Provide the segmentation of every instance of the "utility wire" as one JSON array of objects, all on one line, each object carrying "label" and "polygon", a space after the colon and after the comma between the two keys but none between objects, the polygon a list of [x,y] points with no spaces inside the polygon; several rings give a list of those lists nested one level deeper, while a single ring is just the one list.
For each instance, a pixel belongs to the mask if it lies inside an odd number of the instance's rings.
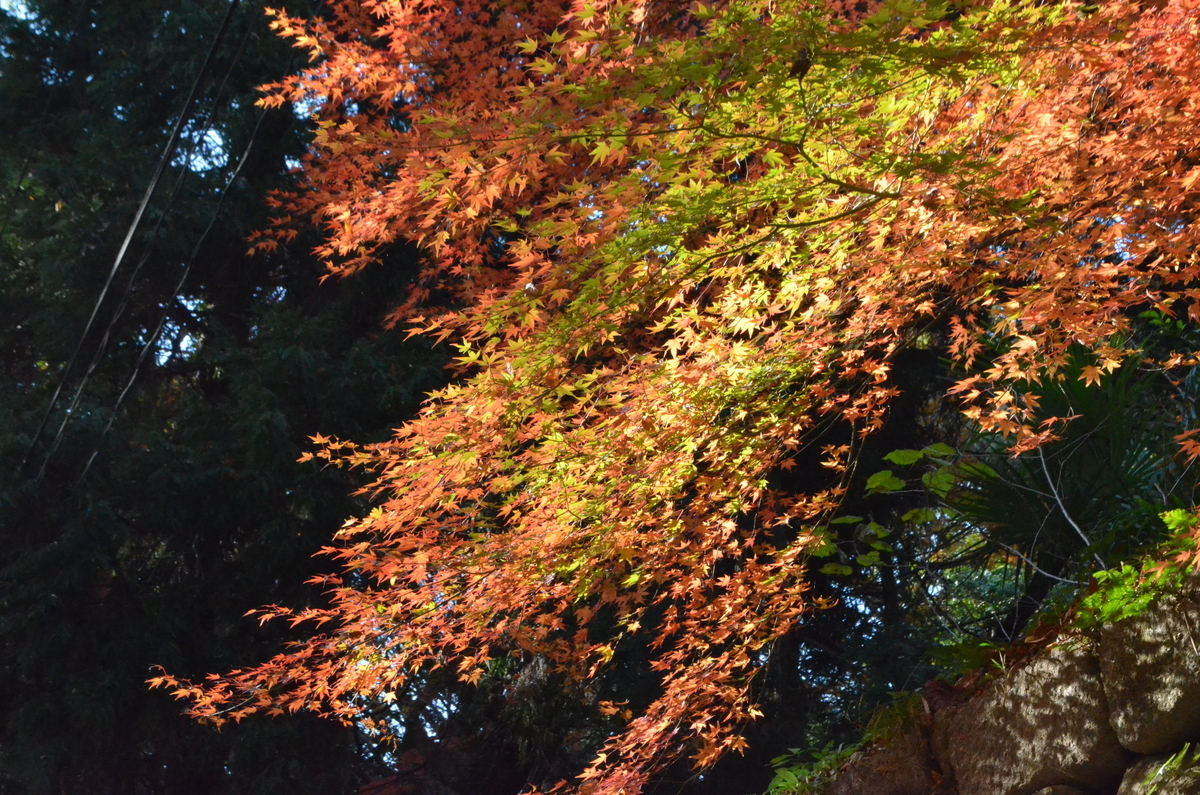
[{"label": "utility wire", "polygon": [[[134,369],[117,399],[110,414],[109,419],[84,467],[77,480],[81,483],[98,456],[104,439],[112,428],[118,415],[121,406],[136,380],[141,369],[167,320],[173,304],[177,300],[191,268],[205,240],[215,225],[229,191],[236,181],[249,156],[268,111],[263,108],[252,131],[248,142],[234,170],[231,174],[222,190],[212,216],[208,225],[195,245],[178,283],[171,297],[165,302],[162,315],[155,329],[143,347]],[[294,63],[294,59],[289,62],[288,71],[290,72]]]},{"label": "utility wire", "polygon": [[189,143],[181,168],[164,207],[157,218],[146,248],[128,279],[120,300],[82,378],[76,388],[70,404],[64,414],[49,450],[44,457],[37,478],[41,478],[60,444],[67,426],[79,405],[87,383],[101,359],[117,323],[124,312],[138,275],[157,247],[158,234],[188,175],[196,151],[217,117],[220,99],[253,32],[253,27],[249,27],[238,48],[212,100],[212,108],[206,117],[205,122]]},{"label": "utility wire", "polygon": [[[78,342],[61,375],[57,386],[45,411],[18,471],[18,478],[25,472],[77,358],[100,310],[103,301],[113,282],[140,222],[170,160],[184,126],[190,115],[203,80],[213,63],[217,52],[241,0],[231,0],[224,18],[205,59],[190,89],[182,110],[175,124],[149,184],[129,228]],[[39,480],[44,473],[45,466],[45,461],[37,474]]]},{"label": "utility wire", "polygon": [[132,387],[150,352],[154,347],[192,267],[207,237],[216,224],[226,197],[248,159],[268,110],[264,109],[260,114],[256,125],[236,167],[229,177],[222,191],[209,223],[193,248],[174,291],[164,304],[163,313],[156,327],[142,348],[134,369],[118,397],[105,427],[79,477],[82,480],[99,454],[103,440],[111,429],[119,412],[120,406]]}]

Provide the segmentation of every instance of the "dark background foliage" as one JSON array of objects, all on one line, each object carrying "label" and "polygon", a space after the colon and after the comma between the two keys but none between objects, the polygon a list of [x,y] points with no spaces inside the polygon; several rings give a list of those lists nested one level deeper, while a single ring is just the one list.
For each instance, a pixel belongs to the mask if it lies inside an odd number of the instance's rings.
[{"label": "dark background foliage", "polygon": [[[243,618],[245,611],[270,602],[304,605],[321,595],[303,581],[333,564],[312,556],[347,516],[360,509],[349,473],[295,462],[317,432],[368,441],[384,438],[441,378],[441,355],[382,328],[381,317],[405,295],[413,255],[397,251],[394,266],[348,283],[323,282],[308,239],[272,256],[247,257],[246,235],[266,222],[265,193],[289,185],[289,165],[302,154],[307,125],[286,110],[264,114],[254,106],[255,87],[291,69],[294,55],[269,32],[260,4],[244,2],[234,15],[190,121],[88,336],[83,329],[227,6],[170,0],[130,3],[49,0],[12,6],[0,19],[0,351],[4,376],[0,386],[0,793],[92,793],[347,792],[378,773],[363,759],[355,731],[308,716],[292,716],[218,732],[185,719],[169,694],[144,686],[155,664],[196,676],[260,660],[293,634]],[[163,327],[114,417],[118,399],[160,321]],[[64,388],[36,444],[37,428],[60,380]],[[250,154],[219,207],[221,194],[245,148]],[[179,295],[171,297],[189,259],[193,262]]]}]

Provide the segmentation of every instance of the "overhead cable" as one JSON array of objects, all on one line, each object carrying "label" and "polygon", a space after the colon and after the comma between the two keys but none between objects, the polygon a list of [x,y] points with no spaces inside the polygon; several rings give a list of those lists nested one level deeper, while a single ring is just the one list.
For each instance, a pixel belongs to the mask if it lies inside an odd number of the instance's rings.
[{"label": "overhead cable", "polygon": [[93,354],[88,366],[76,387],[70,403],[64,414],[50,446],[39,468],[38,479],[42,476],[48,464],[60,445],[65,429],[78,408],[85,388],[92,374],[99,363],[116,326],[126,307],[137,277],[157,246],[158,234],[187,176],[196,151],[215,120],[219,106],[219,101],[253,31],[250,27],[242,40],[212,100],[212,108],[208,114],[203,125],[192,138],[183,159],[183,165],[176,179],[171,192],[151,231],[146,248],[128,279],[120,300],[111,317],[104,333]]},{"label": "overhead cable", "polygon": [[[151,198],[158,185],[175,149],[184,126],[189,118],[201,85],[212,64],[241,0],[231,0],[230,4],[204,61],[192,84],[182,110],[173,127],[170,136],[150,182],[127,232],[78,342],[60,376],[59,381],[18,470],[18,476],[24,475],[65,384],[119,269]],[[38,479],[45,473],[44,462],[38,473]]]},{"label": "overhead cable", "polygon": [[217,205],[207,226],[195,245],[172,294],[164,304],[162,315],[156,327],[143,346],[133,371],[118,397],[105,427],[79,478],[84,477],[97,457],[103,440],[111,429],[119,412],[120,406],[131,389],[142,367],[156,343],[159,335],[165,325],[173,305],[179,296],[189,273],[204,243],[217,221],[225,199],[247,161],[267,111],[264,109],[260,114],[256,125],[235,169],[230,175],[220,195]]}]

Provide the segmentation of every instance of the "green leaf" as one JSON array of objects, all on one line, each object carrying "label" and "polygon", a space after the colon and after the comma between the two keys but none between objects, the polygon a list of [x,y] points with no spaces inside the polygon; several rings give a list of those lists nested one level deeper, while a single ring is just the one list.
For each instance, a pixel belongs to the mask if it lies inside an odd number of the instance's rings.
[{"label": "green leaf", "polygon": [[866,482],[866,490],[868,494],[881,493],[889,493],[903,489],[906,485],[904,481],[896,477],[891,470],[884,470],[871,475]]},{"label": "green leaf", "polygon": [[927,455],[943,457],[953,457],[956,453],[955,449],[941,442],[926,446],[921,452]]},{"label": "green leaf", "polygon": [[853,569],[847,565],[834,563],[830,563],[821,567],[820,572],[827,575],[834,576],[847,576],[853,573]]},{"label": "green leaf", "polygon": [[921,460],[925,455],[924,451],[905,449],[900,449],[890,452],[882,458],[889,462],[901,466],[909,466]]},{"label": "green leaf", "polygon": [[996,479],[998,476],[997,472],[989,466],[980,462],[968,462],[959,465],[959,470],[964,476],[981,479]]},{"label": "green leaf", "polygon": [[824,542],[809,554],[813,557],[818,558],[825,558],[837,553],[837,546],[827,541]]},{"label": "green leaf", "polygon": [[1166,525],[1169,530],[1176,533],[1187,531],[1193,527],[1200,519],[1186,510],[1182,509],[1176,509],[1159,514],[1160,517]]},{"label": "green leaf", "polygon": [[863,521],[863,518],[858,516],[843,516],[831,521],[830,524],[836,525],[847,524],[857,524]]},{"label": "green leaf", "polygon": [[901,521],[908,523],[929,523],[937,520],[937,515],[934,510],[927,508],[919,508],[908,511],[901,516]]},{"label": "green leaf", "polygon": [[956,484],[957,480],[952,472],[944,467],[934,472],[926,473],[922,478],[922,482],[928,490],[940,497],[946,497]]},{"label": "green leaf", "polygon": [[769,788],[771,792],[782,789],[790,789],[799,786],[800,782],[795,773],[788,769],[777,770]]},{"label": "green leaf", "polygon": [[819,558],[825,558],[837,553],[837,547],[830,539],[826,531],[822,528],[818,528],[814,533],[815,537],[819,538],[820,542],[813,551],[809,553],[812,557]]}]

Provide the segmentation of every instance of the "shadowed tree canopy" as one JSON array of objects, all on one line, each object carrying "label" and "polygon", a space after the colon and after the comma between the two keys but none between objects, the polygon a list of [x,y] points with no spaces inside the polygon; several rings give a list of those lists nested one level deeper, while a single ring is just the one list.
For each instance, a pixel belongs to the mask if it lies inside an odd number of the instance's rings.
[{"label": "shadowed tree canopy", "polygon": [[322,282],[311,235],[268,256],[248,256],[247,235],[267,223],[266,192],[290,185],[310,126],[288,109],[259,110],[257,86],[302,64],[269,30],[260,4],[245,1],[233,14],[180,139],[89,333],[83,330],[229,4],[178,2],[131,3],[29,0],[2,4],[0,34],[0,358],[0,792],[10,795],[50,793],[347,793],[376,773],[356,731],[308,715],[217,734],[183,719],[171,699],[144,687],[155,663],[200,674],[278,651],[281,634],[264,633],[242,615],[266,598],[300,604],[325,604],[302,580],[331,567],[310,555],[346,515],[361,510],[345,473],[294,463],[315,432],[383,440],[395,423],[412,414],[422,393],[441,382],[441,356],[382,327],[384,315],[405,298],[413,277],[413,254],[399,245],[388,256],[390,264],[353,283]]}]

